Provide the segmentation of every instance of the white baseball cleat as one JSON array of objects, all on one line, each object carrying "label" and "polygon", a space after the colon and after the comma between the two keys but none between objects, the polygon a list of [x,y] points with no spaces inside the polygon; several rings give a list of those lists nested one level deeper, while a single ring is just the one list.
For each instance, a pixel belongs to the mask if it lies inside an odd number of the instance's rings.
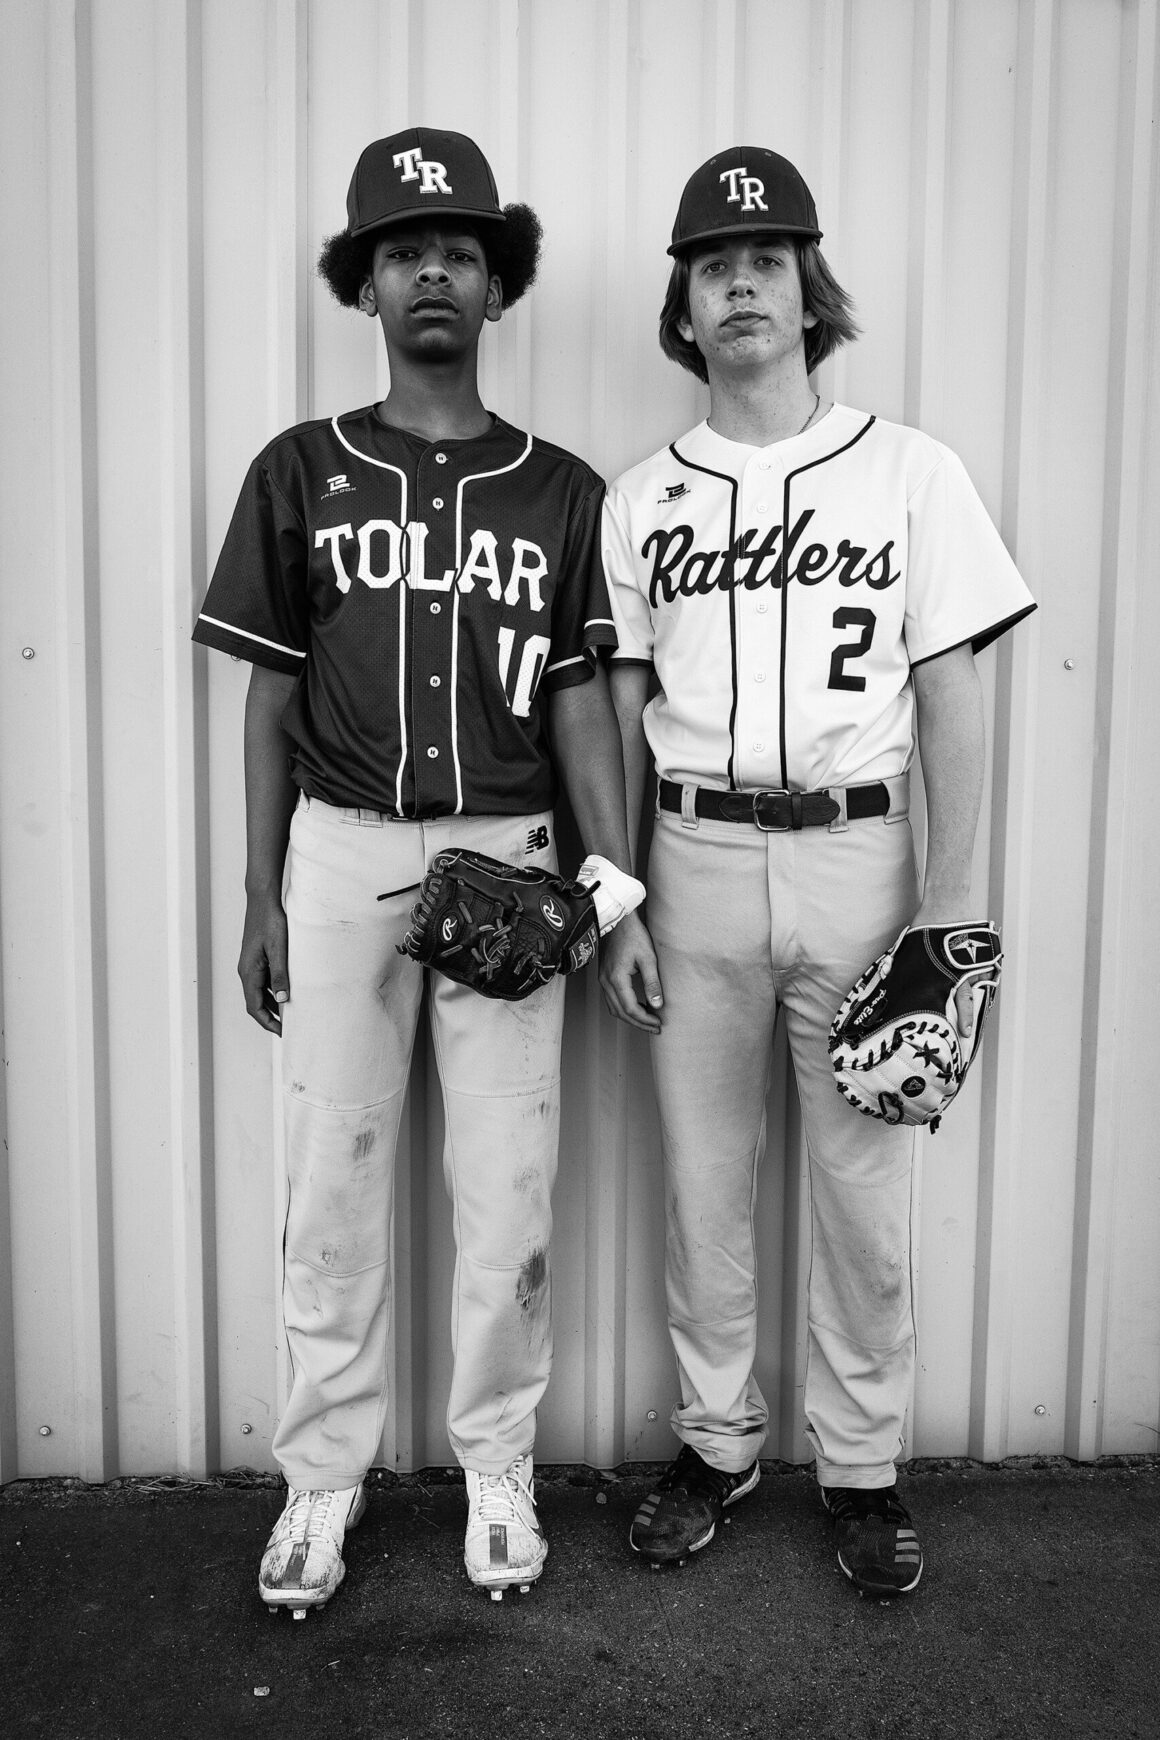
[{"label": "white baseball cleat", "polygon": [[467,1572],[472,1583],[489,1590],[493,1600],[502,1600],[505,1589],[515,1586],[524,1594],[541,1573],[548,1549],[535,1509],[532,1454],[528,1453],[514,1461],[503,1475],[488,1475],[465,1469],[469,1506],[464,1555]]},{"label": "white baseball cleat", "polygon": [[345,1531],[358,1525],[367,1507],[362,1483],[351,1490],[300,1490],[289,1488],[286,1505],[268,1541],[260,1570],[259,1593],[273,1615],[282,1607],[289,1607],[294,1620],[304,1619],[308,1608],[324,1606],[342,1582],[346,1571],[341,1554]]}]

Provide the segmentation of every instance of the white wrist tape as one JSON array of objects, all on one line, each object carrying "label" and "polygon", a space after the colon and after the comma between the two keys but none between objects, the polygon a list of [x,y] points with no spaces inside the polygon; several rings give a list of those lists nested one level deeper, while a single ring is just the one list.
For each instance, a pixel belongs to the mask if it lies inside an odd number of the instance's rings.
[{"label": "white wrist tape", "polygon": [[598,855],[589,855],[579,869],[577,880],[585,887],[594,887],[592,896],[601,935],[606,934],[643,901],[646,891],[642,883],[619,869],[607,859]]}]

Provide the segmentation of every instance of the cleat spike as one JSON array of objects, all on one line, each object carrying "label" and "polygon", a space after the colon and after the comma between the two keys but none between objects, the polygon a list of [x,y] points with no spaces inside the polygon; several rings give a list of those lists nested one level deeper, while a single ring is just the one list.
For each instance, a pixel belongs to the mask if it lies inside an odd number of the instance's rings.
[{"label": "cleat spike", "polygon": [[292,1609],[292,1619],[295,1621],[301,1621],[305,1619],[307,1610],[304,1606]]},{"label": "cleat spike", "polygon": [[518,1586],[521,1595],[527,1595],[530,1590],[530,1584],[525,1583]]},{"label": "cleat spike", "polygon": [[493,1588],[490,1592],[491,1598],[493,1602],[501,1602],[503,1599],[503,1590],[499,1588]]}]

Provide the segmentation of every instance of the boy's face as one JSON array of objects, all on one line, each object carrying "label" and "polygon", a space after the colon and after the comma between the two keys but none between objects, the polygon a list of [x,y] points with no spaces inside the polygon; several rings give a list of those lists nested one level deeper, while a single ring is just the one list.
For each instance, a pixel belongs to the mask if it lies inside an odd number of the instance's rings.
[{"label": "boy's face", "polygon": [[699,347],[710,373],[764,372],[804,348],[804,329],[817,324],[817,316],[803,310],[797,252],[791,238],[772,233],[732,235],[694,250],[689,259],[688,317],[677,324],[682,336]]},{"label": "boy's face", "polygon": [[502,313],[502,293],[499,277],[489,274],[482,242],[471,228],[445,224],[406,223],[389,227],[377,241],[370,271],[360,290],[360,308],[380,320],[389,350],[435,360],[459,356],[475,345],[485,320],[499,321]]}]

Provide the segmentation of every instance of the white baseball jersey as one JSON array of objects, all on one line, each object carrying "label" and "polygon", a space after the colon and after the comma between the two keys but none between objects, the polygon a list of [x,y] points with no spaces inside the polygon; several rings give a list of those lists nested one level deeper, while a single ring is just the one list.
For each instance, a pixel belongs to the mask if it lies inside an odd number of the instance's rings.
[{"label": "white baseball jersey", "polygon": [[661,777],[724,789],[813,790],[889,778],[907,771],[915,748],[911,667],[969,641],[977,652],[1036,607],[957,456],[925,434],[837,404],[805,433],[761,449],[727,440],[703,424],[621,476],[607,493],[602,549],[619,645],[613,659],[654,665],[663,691],[645,709],[645,730]]}]

